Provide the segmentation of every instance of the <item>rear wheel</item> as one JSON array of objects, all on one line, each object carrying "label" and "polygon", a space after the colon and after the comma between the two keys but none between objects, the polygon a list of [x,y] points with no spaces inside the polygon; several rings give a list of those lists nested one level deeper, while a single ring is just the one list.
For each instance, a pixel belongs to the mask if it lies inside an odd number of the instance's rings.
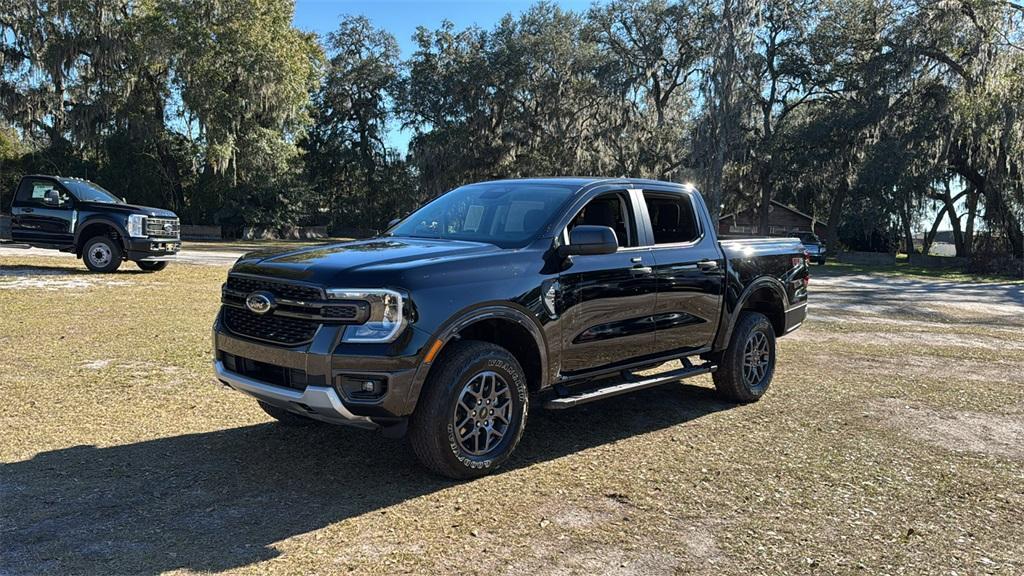
[{"label": "rear wheel", "polygon": [[729,347],[721,354],[718,370],[712,375],[718,393],[732,401],[741,402],[752,402],[758,400],[768,388],[773,377],[776,358],[774,330],[769,320],[762,314],[755,312],[742,312],[734,327]]},{"label": "rear wheel", "polygon": [[515,357],[505,349],[491,343],[467,340],[450,343],[443,356],[432,369],[421,398],[411,419],[409,433],[410,443],[419,460],[432,471],[454,479],[466,479],[486,475],[504,463],[518,444],[525,426],[528,409],[528,391],[524,372]]},{"label": "rear wheel", "polygon": [[83,249],[82,256],[85,264],[90,271],[102,273],[110,273],[116,271],[122,262],[123,256],[122,250],[117,241],[107,236],[98,236],[88,240]]},{"label": "rear wheel", "polygon": [[163,261],[139,261],[135,263],[145,272],[155,272],[160,271],[166,268],[169,262]]},{"label": "rear wheel", "polygon": [[308,426],[317,424],[316,420],[294,413],[273,405],[258,401],[259,406],[269,415],[275,419],[283,426]]}]

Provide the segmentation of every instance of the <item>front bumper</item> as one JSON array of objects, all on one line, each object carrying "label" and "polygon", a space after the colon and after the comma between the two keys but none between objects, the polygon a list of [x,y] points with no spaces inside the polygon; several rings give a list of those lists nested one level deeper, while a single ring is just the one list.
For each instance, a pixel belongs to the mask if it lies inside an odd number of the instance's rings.
[{"label": "front bumper", "polygon": [[[339,344],[345,326],[324,324],[316,332],[310,343],[292,347],[263,342],[235,334],[226,328],[219,313],[213,331],[214,368],[218,379],[229,387],[298,414],[331,423],[352,425],[365,428],[391,427],[404,421],[413,411],[429,365],[422,365],[419,359],[428,337],[410,328],[406,338],[400,338],[392,349],[384,345],[354,344]],[[278,369],[300,374],[304,385],[268,381],[256,373],[243,374],[245,367],[240,361],[255,361],[273,370]],[[354,397],[347,392],[344,379],[372,379],[383,384],[383,393],[374,398]]]},{"label": "front bumper", "polygon": [[129,238],[127,241],[127,259],[133,261],[145,261],[149,262],[164,261],[174,261],[181,248],[181,242],[180,238]]},{"label": "front bumper", "polygon": [[271,385],[227,370],[222,361],[214,360],[214,366],[217,377],[222,383],[235,390],[251,395],[259,400],[311,418],[335,424],[344,424],[370,429],[376,429],[380,426],[373,422],[369,417],[352,414],[345,406],[336,392],[332,387],[320,386],[308,386],[302,391]]}]

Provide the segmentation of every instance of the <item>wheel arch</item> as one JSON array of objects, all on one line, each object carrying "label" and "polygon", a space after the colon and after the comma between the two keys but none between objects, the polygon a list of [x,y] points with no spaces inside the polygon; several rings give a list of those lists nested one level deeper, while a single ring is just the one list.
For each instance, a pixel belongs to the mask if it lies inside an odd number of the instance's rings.
[{"label": "wheel arch", "polygon": [[113,232],[112,238],[117,241],[122,249],[127,251],[128,247],[126,241],[127,234],[123,227],[112,219],[99,217],[90,219],[76,230],[75,235],[74,243],[77,256],[81,257],[85,244],[91,239],[97,236],[104,235],[108,235]]},{"label": "wheel arch", "polygon": [[545,335],[537,320],[527,311],[508,303],[498,304],[488,304],[459,313],[434,334],[426,348],[430,350],[434,342],[441,342],[441,347],[430,363],[421,362],[410,391],[410,402],[418,403],[431,370],[443,356],[448,345],[452,340],[469,339],[490,342],[505,348],[516,357],[525,372],[530,391],[536,391],[546,386],[548,369],[548,349]]},{"label": "wheel arch", "polygon": [[788,304],[788,297],[784,286],[781,281],[773,277],[766,276],[756,279],[747,286],[739,297],[727,321],[725,329],[720,331],[715,343],[714,350],[722,350],[728,346],[737,321],[743,311],[752,310],[763,314],[769,319],[777,336],[784,335],[786,326],[785,315]]}]

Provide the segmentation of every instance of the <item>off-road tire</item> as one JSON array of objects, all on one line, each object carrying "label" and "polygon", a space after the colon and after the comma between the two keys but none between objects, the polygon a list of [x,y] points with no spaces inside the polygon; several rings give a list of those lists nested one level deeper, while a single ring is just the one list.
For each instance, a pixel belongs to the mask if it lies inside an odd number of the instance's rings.
[{"label": "off-road tire", "polygon": [[112,273],[119,268],[123,260],[123,250],[117,241],[107,236],[96,236],[87,241],[82,251],[82,258],[89,271],[103,273]]},{"label": "off-road tire", "polygon": [[140,269],[146,272],[156,272],[164,270],[167,266],[169,262],[163,261],[158,261],[154,262],[150,261],[139,261],[135,263],[140,267]]},{"label": "off-road tire", "polygon": [[[487,475],[505,462],[519,443],[526,423],[529,403],[527,381],[521,365],[508,350],[491,343],[468,340],[460,340],[448,344],[430,373],[409,425],[409,442],[420,463],[434,472],[453,479],[468,479]],[[461,431],[468,427],[457,429],[455,419],[467,410],[461,402],[466,391],[475,380],[486,374],[494,374],[503,381],[501,389],[508,391],[507,401],[511,402],[508,425],[492,449],[482,454],[473,454],[472,449],[464,448]],[[491,421],[497,426],[499,420],[493,417]],[[481,432],[489,434],[485,426]]]},{"label": "off-road tire", "polygon": [[[734,327],[729,346],[718,358],[719,368],[712,376],[718,394],[731,401],[745,403],[757,401],[767,390],[773,377],[776,359],[775,338],[774,330],[770,322],[763,314],[748,311],[742,312]],[[756,377],[756,372],[750,372],[754,377],[748,378],[744,368],[748,344],[755,338],[759,343],[762,336],[767,346],[768,362],[762,377]]]},{"label": "off-road tire", "polygon": [[316,420],[294,413],[273,405],[258,401],[259,406],[269,415],[278,421],[279,425],[293,427],[308,426],[318,424]]}]

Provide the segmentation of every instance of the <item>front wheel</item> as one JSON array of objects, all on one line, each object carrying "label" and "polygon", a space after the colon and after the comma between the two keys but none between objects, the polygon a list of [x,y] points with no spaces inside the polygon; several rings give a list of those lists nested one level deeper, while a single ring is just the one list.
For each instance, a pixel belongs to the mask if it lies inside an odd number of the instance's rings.
[{"label": "front wheel", "polygon": [[136,263],[141,270],[148,272],[157,272],[162,270],[166,268],[169,262],[166,261],[138,261]]},{"label": "front wheel", "polygon": [[718,370],[712,375],[717,392],[729,400],[740,402],[752,402],[758,400],[768,388],[773,377],[776,359],[775,338],[774,330],[769,320],[762,314],[755,312],[742,312],[734,327],[729,346],[721,355]]},{"label": "front wheel", "polygon": [[102,273],[110,273],[116,271],[120,265],[123,259],[122,250],[118,242],[107,236],[98,236],[89,240],[85,245],[82,252],[82,256],[85,264],[90,271]]},{"label": "front wheel", "polygon": [[518,444],[524,429],[528,411],[528,390],[524,372],[515,357],[504,348],[490,343],[465,340],[449,344],[443,356],[431,370],[422,396],[410,421],[409,437],[414,453],[426,467],[439,474],[455,479],[466,479],[486,475],[506,461]]}]

